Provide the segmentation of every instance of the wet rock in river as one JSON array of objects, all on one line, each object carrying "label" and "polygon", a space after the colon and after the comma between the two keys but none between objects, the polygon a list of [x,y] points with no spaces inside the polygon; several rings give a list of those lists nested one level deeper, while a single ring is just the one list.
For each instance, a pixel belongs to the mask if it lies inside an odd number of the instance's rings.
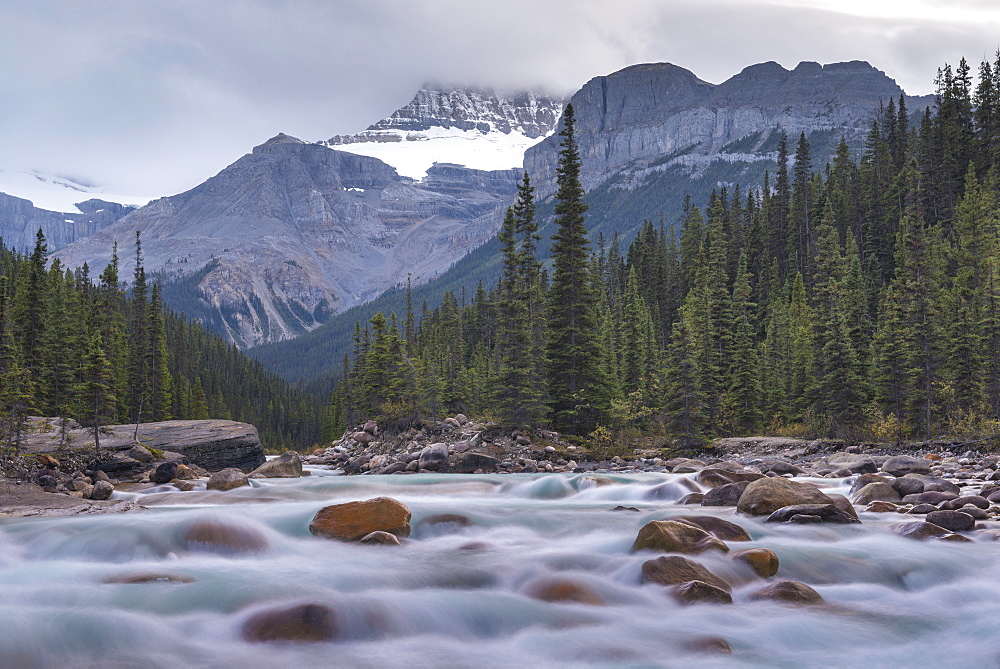
[{"label": "wet rock in river", "polygon": [[861,474],[854,478],[849,494],[853,496],[864,487],[871,483],[891,483],[891,480],[896,480],[889,477],[875,474]]},{"label": "wet rock in river", "polygon": [[383,531],[374,531],[359,539],[359,543],[364,544],[389,545],[402,545],[399,539],[396,535]]},{"label": "wet rock in river", "polygon": [[899,477],[912,473],[926,474],[930,474],[930,463],[928,460],[905,455],[899,455],[888,458],[882,465],[881,471]]},{"label": "wet rock in river", "polygon": [[741,562],[747,565],[763,578],[768,578],[775,575],[779,568],[779,560],[776,554],[772,551],[765,548],[757,547],[735,551],[729,555],[734,561]]},{"label": "wet rock in river", "polygon": [[702,493],[689,493],[677,501],[677,504],[682,505],[698,505],[702,504],[705,495]]},{"label": "wet rock in river", "polygon": [[132,584],[165,583],[182,584],[194,582],[196,580],[191,577],[163,572],[138,572],[109,577],[103,580],[102,583],[109,584]]},{"label": "wet rock in river", "polygon": [[739,500],[737,508],[740,512],[749,515],[769,515],[784,507],[799,504],[834,504],[834,500],[811,484],[793,481],[780,477],[770,477],[751,482],[744,491]]},{"label": "wet rock in river", "polygon": [[731,587],[728,583],[699,564],[682,556],[665,556],[644,562],[642,566],[642,581],[656,583],[662,585],[677,585],[691,581],[701,581],[719,588],[727,592],[731,592]]},{"label": "wet rock in river", "polygon": [[287,451],[279,456],[270,460],[253,470],[252,474],[257,474],[267,478],[299,478],[302,474],[302,463],[299,454],[294,451]]},{"label": "wet rock in river", "polygon": [[547,577],[538,580],[529,585],[527,589],[527,594],[535,599],[548,602],[572,602],[596,606],[605,604],[604,599],[587,586],[567,578],[551,578]]},{"label": "wet rock in river", "polygon": [[259,531],[251,528],[237,526],[219,521],[206,519],[195,522],[184,533],[183,540],[189,550],[202,550],[230,554],[258,553],[267,549],[269,544],[267,538]]},{"label": "wet rock in river", "polygon": [[374,531],[385,531],[400,537],[409,537],[411,512],[403,503],[391,498],[379,497],[368,500],[351,502],[324,507],[317,512],[309,526],[310,533],[317,536],[347,541],[356,541]]},{"label": "wet rock in river", "polygon": [[834,469],[847,468],[851,473],[858,474],[872,474],[876,472],[878,468],[874,460],[869,455],[850,453],[837,453],[830,456],[827,460],[828,464]]},{"label": "wet rock in river", "polygon": [[315,604],[304,604],[291,607],[260,612],[247,619],[242,628],[244,640],[251,642],[281,642],[285,641],[306,642],[319,642],[332,640],[339,632],[334,612],[326,606]]},{"label": "wet rock in river", "polygon": [[802,582],[790,580],[783,580],[771,584],[764,588],[749,595],[751,600],[771,600],[797,604],[814,605],[826,602],[821,595],[809,586]]},{"label": "wet rock in river", "polygon": [[691,652],[710,654],[730,654],[733,652],[729,643],[724,639],[720,637],[702,637],[692,640],[684,644],[684,649]]},{"label": "wet rock in river", "polygon": [[715,516],[697,516],[677,516],[670,519],[694,525],[710,533],[719,539],[725,541],[750,541],[751,537],[742,527],[734,523]]},{"label": "wet rock in river", "polygon": [[239,469],[235,468],[227,468],[212,474],[206,485],[207,489],[223,491],[229,490],[244,486],[249,485],[249,481],[246,474]]},{"label": "wet rock in river", "polygon": [[701,503],[704,506],[736,506],[744,492],[751,482],[749,481],[741,481],[726,484],[715,488],[705,493]]},{"label": "wet rock in river", "polygon": [[975,525],[975,520],[972,515],[961,511],[951,510],[938,510],[927,514],[926,518],[927,522],[934,524],[954,532],[962,532],[972,530]]},{"label": "wet rock in river", "polygon": [[881,501],[875,501],[868,504],[865,509],[866,512],[885,513],[896,512],[900,509],[897,505],[891,502]]},{"label": "wet rock in river", "polygon": [[731,604],[733,600],[730,593],[721,588],[699,580],[693,580],[678,585],[673,588],[671,593],[676,600],[682,604],[688,605],[698,603]]},{"label": "wet rock in river", "polygon": [[900,501],[901,497],[898,492],[887,483],[883,482],[873,482],[866,485],[852,495],[851,501],[855,504],[864,505],[874,501],[881,501],[896,502]]},{"label": "wet rock in river", "polygon": [[832,504],[800,504],[787,506],[777,510],[767,517],[766,522],[787,522],[800,515],[816,517],[819,522],[844,524],[859,523],[858,519],[847,514]]},{"label": "wet rock in river", "polygon": [[955,534],[944,528],[930,522],[918,521],[908,521],[891,527],[890,529],[898,535],[903,537],[922,541],[935,538],[944,540],[957,541],[971,541],[965,537]]},{"label": "wet rock in river", "polygon": [[701,553],[710,550],[716,550],[728,552],[728,546],[724,543],[699,527],[681,522],[666,520],[668,521],[651,521],[641,528],[632,546],[632,551],[647,550],[693,554]]},{"label": "wet rock in river", "polygon": [[956,510],[968,505],[972,505],[981,509],[988,509],[991,503],[986,499],[978,495],[966,495],[941,503],[940,508],[946,510]]},{"label": "wet rock in river", "polygon": [[921,494],[924,490],[924,482],[920,479],[913,476],[906,476],[897,478],[889,482],[890,486],[902,497],[912,494]]}]

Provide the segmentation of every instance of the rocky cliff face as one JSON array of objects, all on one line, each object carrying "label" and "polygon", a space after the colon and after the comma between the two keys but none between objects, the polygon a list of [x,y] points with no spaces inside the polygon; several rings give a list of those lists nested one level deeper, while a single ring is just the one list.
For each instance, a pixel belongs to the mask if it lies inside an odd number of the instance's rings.
[{"label": "rocky cliff face", "polygon": [[7,247],[23,251],[32,249],[36,242],[36,234],[39,229],[43,231],[50,251],[59,249],[81,238],[92,235],[117,221],[136,208],[93,198],[78,204],[79,213],[60,213],[37,208],[28,200],[0,193],[0,236]]},{"label": "rocky cliff face", "polygon": [[[668,63],[637,65],[590,81],[571,98],[576,116],[576,130],[583,166],[581,176],[585,187],[590,189],[614,177],[623,184],[637,184],[652,170],[662,170],[679,164],[695,175],[713,161],[748,162],[774,159],[772,133],[784,130],[793,142],[800,133],[830,132],[858,148],[880,106],[904,93],[893,80],[867,63],[854,61],[825,65],[805,61],[790,71],[773,62],[753,65],[718,86],[699,80],[692,72]],[[543,195],[553,191],[559,138],[551,136],[526,151],[525,164]],[[909,109],[926,106],[928,99],[909,98]],[[820,164],[827,156],[816,156]]]},{"label": "rocky cliff face", "polygon": [[95,274],[109,262],[113,242],[119,243],[123,276],[131,275],[131,250],[136,230],[141,231],[145,269],[167,278],[195,280],[195,300],[240,347],[283,340],[315,328],[334,313],[370,299],[411,277],[416,284],[437,274],[496,232],[500,214],[515,192],[519,170],[483,172],[450,165],[435,165],[421,183],[399,176],[394,169],[377,159],[341,152],[280,134],[191,191],[154,201],[115,224],[71,245],[57,254],[69,266],[89,262]]}]

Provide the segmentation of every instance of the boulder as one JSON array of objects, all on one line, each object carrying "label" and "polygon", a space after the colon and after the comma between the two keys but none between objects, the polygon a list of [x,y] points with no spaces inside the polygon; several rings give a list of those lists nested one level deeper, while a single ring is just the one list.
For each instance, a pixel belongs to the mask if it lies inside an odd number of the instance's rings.
[{"label": "boulder", "polygon": [[267,538],[259,531],[251,528],[228,524],[222,521],[205,519],[197,521],[187,528],[182,538],[189,550],[201,550],[229,554],[243,554],[258,553],[267,549],[269,545]]},{"label": "boulder", "polygon": [[707,487],[715,488],[730,483],[744,481],[753,481],[764,477],[762,473],[739,470],[724,469],[719,467],[712,467],[703,469],[696,474],[695,479],[697,482]]},{"label": "boulder", "polygon": [[449,467],[449,471],[457,473],[473,473],[478,470],[485,472],[491,472],[496,470],[500,462],[500,459],[478,452],[472,451],[462,453],[457,456]]},{"label": "boulder", "polygon": [[825,603],[824,599],[813,588],[799,581],[783,580],[771,584],[760,590],[750,594],[750,600],[771,600],[797,604],[813,605]]},{"label": "boulder", "polygon": [[176,462],[163,462],[156,467],[151,477],[151,481],[154,483],[161,484],[167,483],[177,477],[178,465]]},{"label": "boulder", "polygon": [[958,510],[965,506],[970,505],[983,509],[988,509],[991,503],[985,498],[979,495],[966,495],[941,503],[940,508],[947,510]]},{"label": "boulder", "polygon": [[832,504],[800,504],[787,506],[777,510],[768,516],[765,522],[787,522],[798,516],[810,516],[818,518],[818,522],[844,524],[859,523],[858,519],[843,512]]},{"label": "boulder", "polygon": [[924,483],[921,479],[911,476],[905,476],[903,477],[895,478],[890,482],[890,486],[902,497],[913,494],[921,494],[924,490]]},{"label": "boulder", "polygon": [[325,507],[317,511],[308,528],[313,535],[346,541],[356,541],[375,531],[384,531],[400,537],[409,537],[411,512],[403,503],[391,498],[380,497],[362,501],[349,502]]},{"label": "boulder", "polygon": [[682,556],[664,556],[644,562],[642,566],[642,577],[644,582],[650,582],[662,585],[679,585],[691,581],[700,581],[710,584],[727,592],[731,592],[731,587],[728,583],[699,564]]},{"label": "boulder", "polygon": [[237,468],[227,468],[212,474],[206,485],[207,490],[214,490],[225,491],[249,485],[249,481],[247,475]]},{"label": "boulder", "polygon": [[444,443],[436,443],[428,446],[421,450],[419,456],[419,468],[434,471],[447,467],[448,457],[448,446]]},{"label": "boulder", "polygon": [[588,587],[571,579],[560,577],[547,577],[531,583],[527,589],[527,594],[532,598],[548,602],[572,602],[596,606],[605,604],[604,599]]},{"label": "boulder", "polygon": [[963,532],[972,530],[975,526],[975,518],[971,515],[962,511],[954,510],[939,510],[928,513],[925,520],[929,522],[953,532]]},{"label": "boulder", "polygon": [[887,483],[883,482],[874,482],[866,485],[859,490],[852,496],[851,500],[853,504],[862,505],[866,505],[874,501],[900,502],[901,497],[897,491]]},{"label": "boulder", "polygon": [[721,588],[699,580],[693,580],[678,585],[673,588],[671,593],[676,600],[682,604],[687,605],[699,603],[731,604],[733,600],[730,593]]},{"label": "boulder", "polygon": [[804,473],[804,470],[792,464],[782,461],[774,462],[769,468],[769,471],[782,476],[787,475],[796,476]]},{"label": "boulder", "polygon": [[889,458],[882,464],[881,471],[885,472],[894,476],[901,477],[911,473],[925,474],[929,474],[931,464],[927,459],[904,455],[897,455]]},{"label": "boulder", "polygon": [[366,431],[359,431],[354,433],[351,437],[354,441],[360,444],[366,444],[372,442],[377,438],[373,434]]},{"label": "boulder", "polygon": [[681,505],[699,505],[703,503],[705,495],[699,492],[695,492],[685,495],[675,503]]},{"label": "boulder", "polygon": [[106,480],[98,480],[94,485],[89,499],[101,501],[109,499],[114,490],[113,484]]},{"label": "boulder", "polygon": [[950,532],[946,529],[930,522],[918,521],[909,521],[892,526],[890,529],[896,534],[903,537],[921,541],[936,538],[944,540],[959,541],[970,541],[969,539],[960,535]]},{"label": "boulder", "polygon": [[694,525],[710,533],[719,539],[725,541],[735,541],[739,542],[752,540],[749,535],[741,526],[721,518],[714,516],[677,516],[670,519],[675,521],[682,522]]},{"label": "boulder", "polygon": [[632,546],[631,551],[650,550],[673,553],[697,554],[709,550],[716,550],[728,552],[728,546],[699,527],[687,523],[668,520],[666,521],[651,521],[641,528]]},{"label": "boulder", "polygon": [[700,503],[704,506],[736,506],[744,492],[751,483],[750,481],[740,481],[727,484],[714,488],[706,493]]},{"label": "boulder", "polygon": [[316,604],[305,604],[290,607],[265,611],[252,615],[244,624],[242,629],[244,640],[251,642],[320,642],[332,640],[338,634],[338,628],[333,610],[325,606]]},{"label": "boulder", "polygon": [[875,501],[868,504],[865,509],[866,512],[884,513],[897,512],[900,508],[895,504],[890,502],[880,501]]},{"label": "boulder", "polygon": [[178,465],[175,477],[180,480],[191,480],[199,477],[193,468],[182,464]]},{"label": "boulder", "polygon": [[758,547],[735,551],[730,554],[731,559],[745,564],[755,571],[758,575],[764,578],[768,578],[775,575],[779,568],[779,560],[776,554],[769,549]]},{"label": "boulder", "polygon": [[896,479],[884,475],[870,474],[860,474],[854,478],[849,494],[853,496],[865,486],[871,483],[884,483],[889,484]]},{"label": "boulder", "polygon": [[836,453],[828,457],[827,462],[834,469],[846,468],[855,474],[866,474],[875,473],[878,469],[874,460],[869,455],[846,453]]},{"label": "boulder", "polygon": [[834,500],[809,483],[791,481],[781,477],[770,477],[751,482],[740,497],[737,507],[739,512],[749,515],[769,515],[784,507],[800,504],[834,504]]},{"label": "boulder", "polygon": [[268,478],[299,478],[302,474],[302,463],[299,454],[294,451],[287,451],[280,456],[271,459],[255,469],[252,473]]}]

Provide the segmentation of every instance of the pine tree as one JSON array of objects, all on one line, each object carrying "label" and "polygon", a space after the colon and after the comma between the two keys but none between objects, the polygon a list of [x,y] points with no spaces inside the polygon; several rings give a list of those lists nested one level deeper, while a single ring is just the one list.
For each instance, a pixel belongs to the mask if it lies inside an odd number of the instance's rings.
[{"label": "pine tree", "polygon": [[103,349],[103,344],[100,334],[95,331],[88,340],[83,373],[83,379],[81,392],[83,404],[87,407],[88,416],[93,428],[95,450],[100,450],[100,441],[101,425],[105,424],[113,415],[115,399],[113,395],[112,373],[113,369]]},{"label": "pine tree", "polygon": [[552,238],[553,275],[549,294],[548,337],[546,351],[548,384],[553,410],[553,421],[558,428],[579,434],[591,431],[607,412],[610,402],[610,381],[599,364],[602,357],[596,296],[588,265],[588,246],[584,217],[587,206],[583,203],[584,190],[580,182],[580,157],[574,134],[574,115],[572,105],[567,105],[563,118],[562,140],[559,161],[555,210],[557,231]]}]

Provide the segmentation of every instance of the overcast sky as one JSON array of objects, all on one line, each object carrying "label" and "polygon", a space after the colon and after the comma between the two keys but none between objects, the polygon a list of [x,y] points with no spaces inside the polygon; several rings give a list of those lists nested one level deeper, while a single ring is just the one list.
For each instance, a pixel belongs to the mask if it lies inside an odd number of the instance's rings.
[{"label": "overcast sky", "polygon": [[165,0],[0,0],[0,169],[37,170],[88,179],[115,191],[149,195],[172,194],[198,184],[279,131],[313,141],[360,130],[406,103],[425,80],[472,83],[500,88],[544,87],[555,92],[573,92],[591,78],[640,62],[668,61],[687,68],[703,79],[718,84],[752,63],[775,60],[789,69],[801,61],[867,60],[896,80],[910,94],[929,94],[937,67],[966,57],[975,68],[1000,47],[1000,2],[994,0]]}]

